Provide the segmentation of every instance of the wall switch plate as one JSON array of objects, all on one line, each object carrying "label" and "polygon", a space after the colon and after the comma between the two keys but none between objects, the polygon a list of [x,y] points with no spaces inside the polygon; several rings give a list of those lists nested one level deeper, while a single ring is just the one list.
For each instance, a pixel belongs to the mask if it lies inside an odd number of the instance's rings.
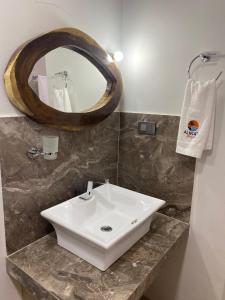
[{"label": "wall switch plate", "polygon": [[138,124],[138,132],[139,134],[143,134],[155,136],[156,134],[156,124],[155,122],[139,121]]}]

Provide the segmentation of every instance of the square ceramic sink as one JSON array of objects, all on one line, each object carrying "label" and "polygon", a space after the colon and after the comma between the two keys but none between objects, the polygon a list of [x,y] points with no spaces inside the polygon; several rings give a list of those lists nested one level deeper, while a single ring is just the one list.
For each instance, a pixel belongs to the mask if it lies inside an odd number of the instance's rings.
[{"label": "square ceramic sink", "polygon": [[144,235],[149,231],[153,213],[157,211],[160,207],[164,205],[165,201],[142,194],[108,183],[103,185],[92,190],[92,197],[88,200],[83,200],[78,196],[46,210],[42,211],[41,215],[49,221],[54,226],[57,236],[58,245],[70,251],[93,265],[99,269],[104,271],[133,245]]}]

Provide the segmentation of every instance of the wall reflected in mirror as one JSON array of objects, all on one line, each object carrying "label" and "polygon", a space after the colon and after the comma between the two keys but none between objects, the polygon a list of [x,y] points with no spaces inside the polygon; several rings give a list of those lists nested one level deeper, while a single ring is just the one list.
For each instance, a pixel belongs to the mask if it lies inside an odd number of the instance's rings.
[{"label": "wall reflected in mirror", "polygon": [[49,52],[36,63],[29,77],[29,85],[42,102],[51,107],[57,110],[69,113],[76,112],[84,112],[90,110],[98,102],[105,92],[107,84],[107,82],[103,76],[94,65],[81,55],[71,50],[61,47]]}]

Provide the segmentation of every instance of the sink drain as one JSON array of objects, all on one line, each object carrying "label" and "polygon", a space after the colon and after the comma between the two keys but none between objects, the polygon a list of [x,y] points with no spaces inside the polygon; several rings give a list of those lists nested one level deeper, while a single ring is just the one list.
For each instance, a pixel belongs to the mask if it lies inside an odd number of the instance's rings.
[{"label": "sink drain", "polygon": [[111,232],[113,230],[111,226],[105,225],[107,226],[103,226],[99,229],[102,231],[107,232]]}]

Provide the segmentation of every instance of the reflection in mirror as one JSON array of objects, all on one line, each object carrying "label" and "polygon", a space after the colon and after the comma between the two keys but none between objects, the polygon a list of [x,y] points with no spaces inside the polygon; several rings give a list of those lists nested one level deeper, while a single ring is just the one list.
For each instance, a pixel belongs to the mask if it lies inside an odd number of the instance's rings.
[{"label": "reflection in mirror", "polygon": [[71,50],[61,47],[49,52],[36,63],[29,77],[29,85],[42,102],[60,111],[67,112],[80,112],[89,110],[97,103],[105,92],[107,84],[107,82],[103,76],[94,65],[81,55]]}]

